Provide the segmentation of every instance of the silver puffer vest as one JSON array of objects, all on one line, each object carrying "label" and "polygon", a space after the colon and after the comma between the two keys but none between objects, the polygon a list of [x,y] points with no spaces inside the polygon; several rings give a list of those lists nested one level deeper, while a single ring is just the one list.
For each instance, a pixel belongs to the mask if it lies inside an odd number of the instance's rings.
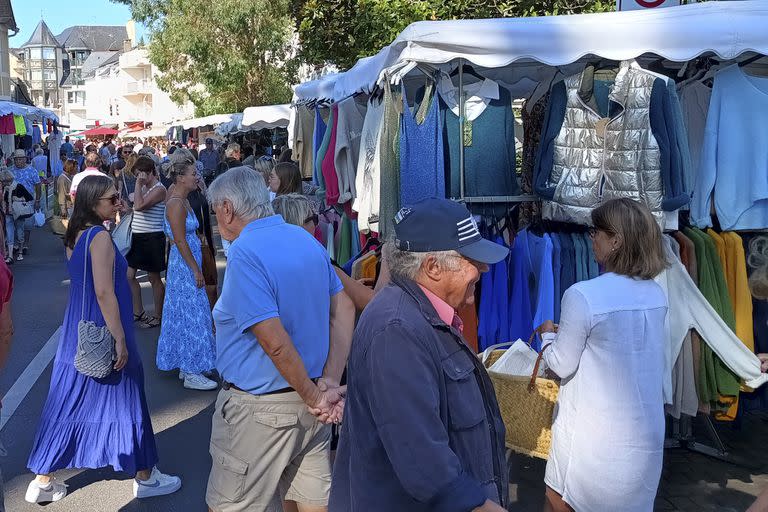
[{"label": "silver puffer vest", "polygon": [[594,69],[588,67],[583,73],[566,78],[567,103],[565,119],[554,144],[554,164],[548,185],[555,188],[553,200],[543,202],[543,218],[553,220],[587,225],[591,224],[590,212],[606,200],[623,197],[634,198],[645,203],[660,223],[663,217],[662,208],[663,190],[659,148],[650,124],[650,107],[652,90],[656,77],[646,72],[633,61],[622,63],[609,96],[610,100],[622,107],[611,118],[598,115],[594,95]]}]

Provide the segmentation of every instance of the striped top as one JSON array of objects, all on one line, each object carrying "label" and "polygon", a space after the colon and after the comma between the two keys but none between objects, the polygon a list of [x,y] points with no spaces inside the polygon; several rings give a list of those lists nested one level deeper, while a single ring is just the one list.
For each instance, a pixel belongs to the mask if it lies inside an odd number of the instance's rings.
[{"label": "striped top", "polygon": [[[139,211],[134,211],[131,227],[133,233],[148,233],[163,232],[163,225],[165,210],[165,205],[164,201],[156,204],[147,210]],[[159,181],[144,193],[147,195],[156,187],[164,187]]]}]

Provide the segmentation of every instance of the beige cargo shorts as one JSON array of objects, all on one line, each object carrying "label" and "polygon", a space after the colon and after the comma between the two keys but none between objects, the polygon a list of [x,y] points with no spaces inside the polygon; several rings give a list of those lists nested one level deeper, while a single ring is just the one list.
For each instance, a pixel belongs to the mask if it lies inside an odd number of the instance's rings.
[{"label": "beige cargo shorts", "polygon": [[318,423],[296,392],[257,396],[230,388],[219,392],[213,416],[210,449],[212,465],[206,492],[206,503],[214,512],[282,512],[281,498],[313,506],[328,506],[331,479],[330,452],[331,426]]}]

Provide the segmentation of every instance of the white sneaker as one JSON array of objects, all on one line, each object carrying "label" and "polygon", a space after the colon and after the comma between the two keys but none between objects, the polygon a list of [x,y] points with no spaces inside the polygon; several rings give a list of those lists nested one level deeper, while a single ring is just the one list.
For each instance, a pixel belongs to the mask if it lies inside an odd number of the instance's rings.
[{"label": "white sneaker", "polygon": [[184,373],[184,387],[188,389],[199,390],[215,390],[218,386],[217,382],[214,381],[207,378],[201,374],[196,374]]},{"label": "white sneaker", "polygon": [[67,493],[67,486],[52,479],[47,486],[40,484],[37,480],[33,480],[29,485],[25,496],[25,500],[30,503],[40,503],[55,502],[64,498]]},{"label": "white sneaker", "polygon": [[171,494],[179,490],[181,486],[181,479],[176,476],[167,475],[162,473],[154,466],[149,480],[140,481],[134,478],[133,487],[133,493],[136,498],[146,498]]},{"label": "white sneaker", "polygon": [[184,372],[180,370],[178,378],[183,381],[185,378],[185,374]]}]

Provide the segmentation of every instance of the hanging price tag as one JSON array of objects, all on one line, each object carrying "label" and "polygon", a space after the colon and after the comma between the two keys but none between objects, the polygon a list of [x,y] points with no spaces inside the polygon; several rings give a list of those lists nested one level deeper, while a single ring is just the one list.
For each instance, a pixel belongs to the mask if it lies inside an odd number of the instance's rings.
[{"label": "hanging price tag", "polygon": [[610,121],[610,118],[605,117],[598,120],[595,127],[596,133],[598,137],[603,138],[605,137],[607,126]]},{"label": "hanging price tag", "polygon": [[463,137],[464,147],[472,147],[472,132],[473,130],[472,125],[472,121],[465,119],[463,125]]}]

